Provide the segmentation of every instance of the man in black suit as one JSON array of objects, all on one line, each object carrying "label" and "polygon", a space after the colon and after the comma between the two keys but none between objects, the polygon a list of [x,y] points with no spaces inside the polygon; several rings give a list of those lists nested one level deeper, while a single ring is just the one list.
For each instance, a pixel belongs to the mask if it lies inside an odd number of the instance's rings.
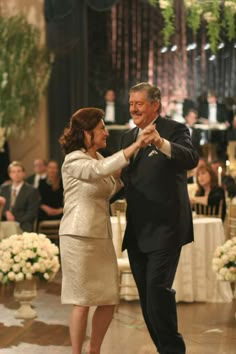
[{"label": "man in black suit", "polygon": [[47,176],[47,163],[44,159],[40,158],[36,158],[38,159],[35,159],[33,164],[34,166],[34,174],[33,174],[28,177],[27,176],[26,182],[27,182],[32,185],[36,188],[38,188],[41,180],[45,180]]},{"label": "man in black suit", "polygon": [[20,226],[23,231],[32,232],[34,229],[34,224],[36,220],[38,213],[40,198],[39,192],[32,186],[24,182],[25,174],[24,166],[18,161],[13,161],[8,168],[8,173],[11,179],[11,183],[6,185],[2,185],[0,191],[0,196],[5,197],[5,203],[2,216],[3,220],[20,222]]},{"label": "man in black suit", "polygon": [[134,122],[137,127],[124,134],[122,141],[122,148],[129,146],[148,125],[154,124],[157,128],[152,134],[152,144],[145,148],[139,150],[136,156],[122,172],[122,176],[125,186],[125,194],[127,201],[127,223],[122,248],[127,249],[131,267],[138,289],[144,318],[153,341],[161,354],[185,353],[185,344],[183,338],[178,332],[175,293],[172,286],[182,246],[193,241],[193,233],[192,214],[187,189],[187,180],[186,171],[195,167],[198,162],[198,155],[192,144],[188,128],[183,124],[164,118],[159,115],[161,108],[161,94],[158,87],[145,83],[141,83],[131,88],[129,101],[130,107],[130,113]]},{"label": "man in black suit", "polygon": [[105,98],[105,104],[102,108],[104,109],[105,113],[105,115],[104,120],[107,125],[114,124],[123,125],[127,123],[129,119],[128,115],[125,111],[124,107],[117,101],[115,91],[111,89],[108,89],[105,93],[104,100]]},{"label": "man in black suit", "polygon": [[198,112],[199,118],[204,124],[213,124],[225,123],[225,130],[213,129],[208,130],[208,135],[207,139],[209,144],[212,144],[216,146],[216,151],[218,159],[227,160],[227,129],[230,125],[230,121],[232,121],[231,114],[227,109],[225,105],[217,101],[217,96],[215,92],[209,89],[207,96],[207,102],[202,102],[199,106]]},{"label": "man in black suit", "polygon": [[198,122],[198,114],[196,110],[195,109],[191,109],[187,112],[186,113],[185,118],[186,124],[189,130],[192,143],[195,148],[201,157],[202,154],[202,151],[200,143],[202,134],[201,130],[195,127],[195,126]]}]

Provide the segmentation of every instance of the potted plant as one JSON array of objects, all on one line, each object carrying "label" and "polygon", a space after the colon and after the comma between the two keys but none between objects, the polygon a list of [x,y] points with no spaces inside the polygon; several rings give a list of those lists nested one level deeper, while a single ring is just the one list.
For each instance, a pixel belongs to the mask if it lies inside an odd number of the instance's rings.
[{"label": "potted plant", "polygon": [[4,239],[0,242],[0,281],[2,284],[6,284],[10,282],[15,282],[16,284],[14,292],[15,298],[22,304],[16,315],[17,318],[33,318],[36,316],[36,312],[32,309],[31,304],[32,299],[37,295],[36,288],[36,280],[39,279],[46,281],[52,281],[60,268],[58,255],[59,251],[58,247],[54,244],[43,234],[30,233],[24,232],[23,234],[17,235],[13,235],[8,238]]},{"label": "potted plant", "polygon": [[40,34],[38,28],[27,22],[26,18],[22,14],[17,16],[7,17],[0,16],[0,40],[1,44],[0,59],[0,124],[1,140],[0,149],[4,142],[2,138],[3,134],[5,139],[11,136],[17,135],[18,137],[23,136],[30,130],[39,114],[39,105],[41,97],[47,85],[50,76],[51,68],[51,61],[50,56],[44,47],[39,44]]}]

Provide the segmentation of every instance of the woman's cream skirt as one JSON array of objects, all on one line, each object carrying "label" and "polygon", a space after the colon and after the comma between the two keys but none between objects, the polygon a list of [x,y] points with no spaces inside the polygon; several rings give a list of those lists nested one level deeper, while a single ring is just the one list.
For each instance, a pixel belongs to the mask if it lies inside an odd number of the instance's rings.
[{"label": "woman's cream skirt", "polygon": [[63,304],[71,304],[83,306],[110,305],[119,303],[118,276],[118,270],[116,256],[112,240],[111,238],[102,239],[64,235],[60,237],[60,247],[62,274],[62,287],[61,300]]}]

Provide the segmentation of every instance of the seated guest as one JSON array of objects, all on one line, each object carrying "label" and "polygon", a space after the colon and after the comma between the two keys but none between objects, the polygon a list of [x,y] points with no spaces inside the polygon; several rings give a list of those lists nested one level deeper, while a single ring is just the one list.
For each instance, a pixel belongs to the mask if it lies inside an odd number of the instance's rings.
[{"label": "seated guest", "polygon": [[[217,213],[219,210],[220,203],[222,200],[222,213],[221,217],[223,221],[224,220],[226,213],[225,191],[222,187],[218,186],[217,176],[209,164],[205,166],[202,166],[197,169],[196,175],[198,188],[195,195],[191,200],[191,204],[197,204],[211,207],[211,208],[215,207]],[[200,213],[199,212],[198,206],[196,212],[196,213]]]},{"label": "seated guest", "polygon": [[3,210],[2,219],[8,221],[15,221],[20,223],[20,226],[23,231],[31,232],[34,231],[34,225],[37,218],[38,210],[40,199],[39,193],[35,188],[24,181],[25,175],[25,171],[24,167],[21,163],[17,161],[13,161],[8,168],[8,172],[11,182],[10,184],[5,185],[1,186],[0,192],[0,196],[5,197],[5,204]]},{"label": "seated guest", "polygon": [[26,180],[28,183],[32,185],[36,188],[38,188],[40,180],[43,179],[45,179],[47,174],[47,164],[45,160],[40,158],[36,159],[35,159],[33,164],[34,166],[34,174],[30,175]]},{"label": "seated guest", "polygon": [[201,157],[202,155],[202,151],[200,143],[201,139],[201,130],[196,128],[195,125],[198,121],[198,114],[196,110],[192,109],[191,109],[186,113],[185,118],[186,124],[189,129],[191,138],[193,145],[198,152]]},{"label": "seated guest", "polygon": [[226,174],[226,169],[225,162],[220,160],[214,160],[211,162],[211,166],[217,177],[218,177],[218,168],[221,167],[222,169],[221,177],[222,181],[222,186],[227,193],[227,196],[231,199],[235,197],[236,195],[236,184],[234,179],[230,174]]},{"label": "seated guest", "polygon": [[191,99],[187,98],[183,98],[183,96],[182,91],[177,89],[177,91],[176,89],[171,97],[166,109],[166,116],[176,121],[183,123],[185,123],[185,118],[184,118],[189,110],[195,108],[195,104],[194,103]]},{"label": "seated guest", "polygon": [[228,112],[225,105],[217,101],[217,96],[215,92],[210,90],[208,92],[207,98],[207,102],[204,102],[199,105],[198,114],[200,118],[203,123],[224,123],[229,124],[229,119]]},{"label": "seated guest", "polygon": [[208,137],[207,139],[210,144],[216,144],[216,150],[218,158],[225,160],[227,159],[227,132],[226,128],[228,128],[230,123],[231,118],[229,112],[224,104],[218,102],[216,93],[213,91],[208,91],[207,99],[207,103],[201,103],[199,106],[198,112],[200,120],[205,124],[213,124],[213,125],[221,123],[225,123],[225,130],[221,130],[217,129],[208,131]]},{"label": "seated guest", "polygon": [[126,113],[124,107],[121,103],[119,103],[116,97],[115,91],[112,89],[108,89],[105,93],[104,98],[105,100],[103,108],[105,112],[104,120],[107,125],[112,124],[124,125],[124,124],[128,123],[129,119],[129,117],[128,110]]},{"label": "seated guest", "polygon": [[40,180],[38,189],[41,197],[41,201],[38,218],[38,221],[47,220],[57,220],[61,218],[63,210],[63,188],[59,170],[59,166],[57,161],[52,160],[48,162],[47,171],[47,178]]}]

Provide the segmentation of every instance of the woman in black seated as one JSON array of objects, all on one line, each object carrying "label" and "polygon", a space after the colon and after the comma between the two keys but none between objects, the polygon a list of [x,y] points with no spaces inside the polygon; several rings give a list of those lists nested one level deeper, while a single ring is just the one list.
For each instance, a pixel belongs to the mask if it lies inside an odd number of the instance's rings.
[{"label": "woman in black seated", "polygon": [[197,169],[196,176],[198,188],[194,198],[191,199],[192,204],[195,204],[195,212],[198,214],[204,214],[204,209],[208,208],[208,215],[214,214],[218,214],[219,210],[220,204],[222,205],[222,210],[221,217],[223,221],[226,214],[226,210],[225,193],[224,189],[218,185],[217,176],[209,164],[205,165],[207,166],[202,166]]},{"label": "woman in black seated", "polygon": [[57,161],[52,160],[48,162],[47,171],[47,178],[41,180],[38,188],[41,197],[41,201],[38,218],[38,221],[47,220],[57,220],[61,219],[63,210],[63,189],[62,182],[59,171],[59,166]]}]

